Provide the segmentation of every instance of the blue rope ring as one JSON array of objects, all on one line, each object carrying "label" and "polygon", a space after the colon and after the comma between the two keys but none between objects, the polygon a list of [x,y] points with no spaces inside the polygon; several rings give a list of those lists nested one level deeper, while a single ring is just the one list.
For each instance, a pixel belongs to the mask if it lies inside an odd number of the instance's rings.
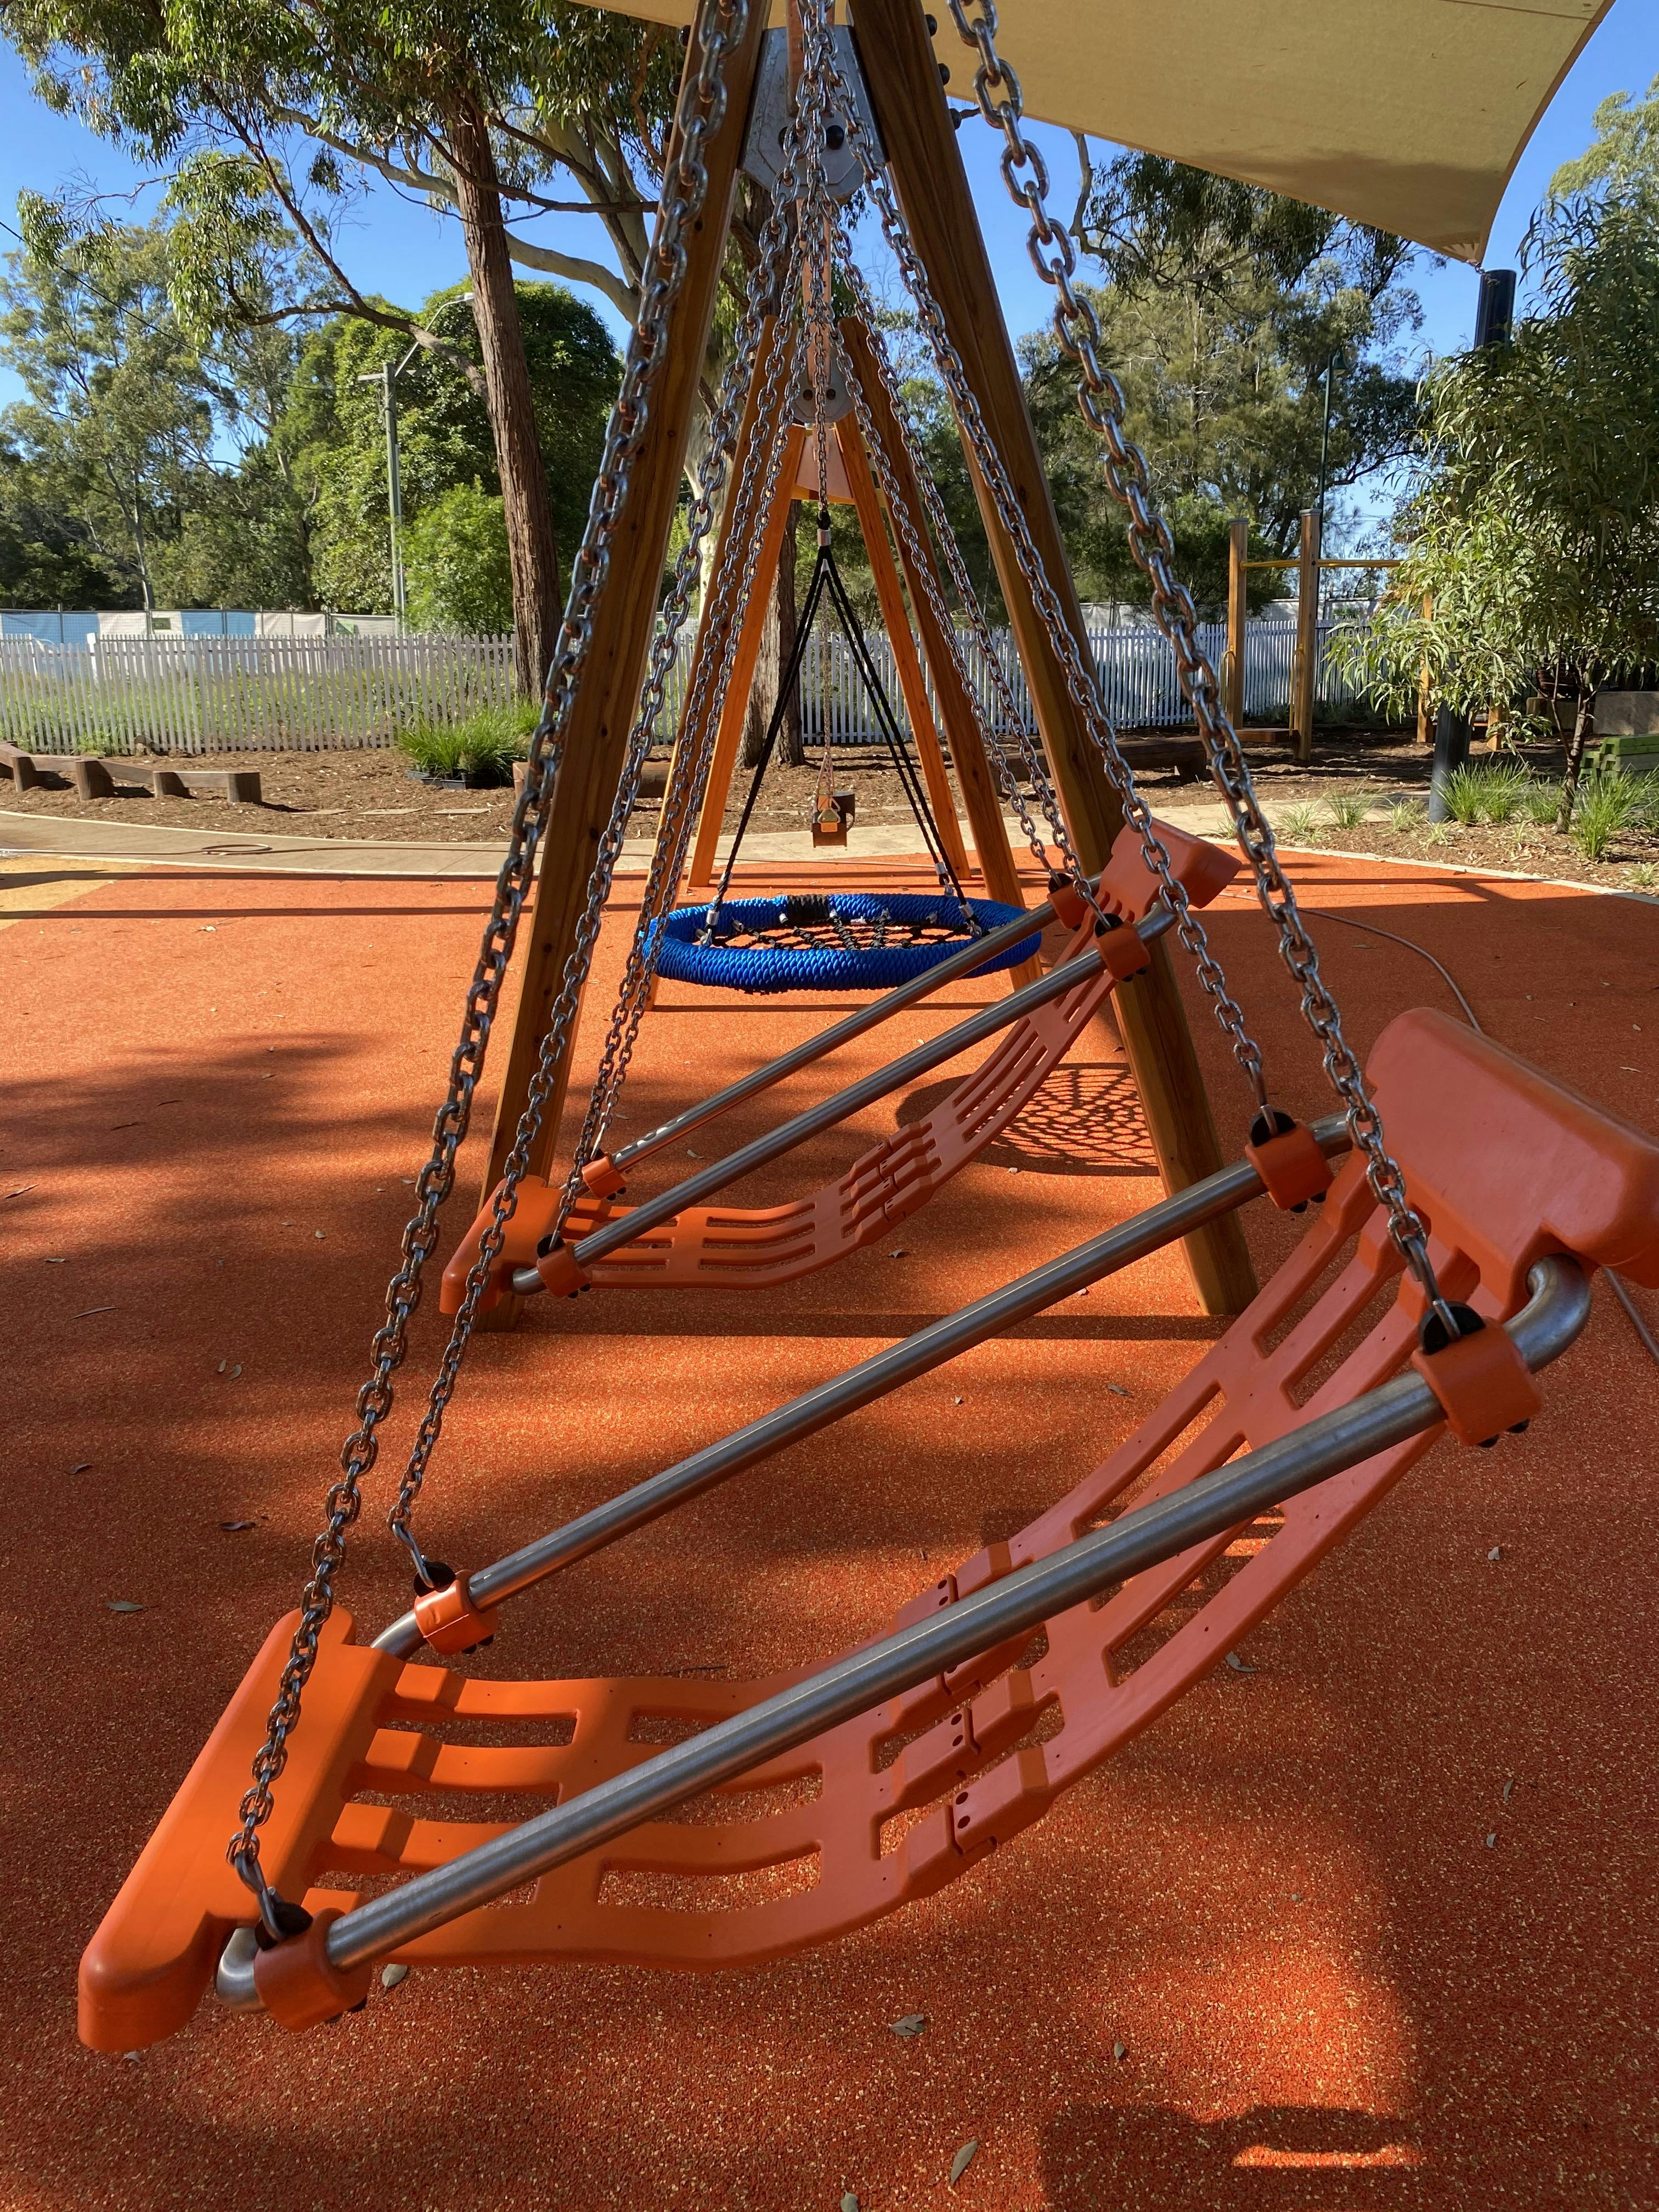
[{"label": "blue rope ring", "polygon": [[[972,939],[969,913],[987,932],[1018,919],[1023,909],[988,900],[958,901],[950,894],[837,894],[824,896],[777,895],[726,901],[717,910],[704,907],[675,908],[662,920],[659,974],[675,981],[753,994],[896,988],[941,963]],[[1016,965],[1036,954],[1042,933],[1034,933],[970,971],[975,977]],[[716,913],[712,942],[703,942],[711,913]]]}]

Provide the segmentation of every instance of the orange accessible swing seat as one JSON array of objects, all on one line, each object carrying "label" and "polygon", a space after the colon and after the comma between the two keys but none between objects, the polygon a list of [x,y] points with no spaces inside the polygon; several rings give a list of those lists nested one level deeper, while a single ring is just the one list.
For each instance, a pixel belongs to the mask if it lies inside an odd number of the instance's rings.
[{"label": "orange accessible swing seat", "polygon": [[[389,1954],[422,1966],[580,1960],[699,1968],[753,1964],[823,1942],[940,1888],[1039,1817],[1061,1790],[1143,1729],[1239,1641],[1431,1446],[1445,1424],[1434,1425],[1087,1601],[728,1782],[677,1818],[652,1819],[487,1907],[466,1911]],[[388,1881],[441,1867],[507,1829],[471,1815],[480,1797],[526,1791],[561,1803],[653,1759],[665,1735],[726,1720],[783,1686],[664,1679],[528,1682],[472,1680],[356,1644],[349,1617],[330,1620],[262,1844],[268,1879],[314,1915],[349,1912]],[[1659,1146],[1443,1016],[1418,1010],[1396,1018],[1376,1045],[1368,1071],[1444,1294],[1477,1310],[1487,1328],[1449,1347],[1510,1346],[1498,1328],[1526,1303],[1529,1270],[1558,1255],[1659,1286]],[[1207,1422],[1133,1499],[1135,1511],[1416,1367],[1464,1432],[1468,1411],[1417,1342],[1425,1305],[1354,1156],[1289,1261],[1180,1386],[1113,1455],[1017,1537],[980,1552],[917,1596],[899,1620],[923,1621],[1099,1528],[1184,1431]],[[295,1625],[291,1615],[273,1632],[84,1955],[80,2033],[95,2048],[131,2050],[180,2027],[205,1991],[225,1942],[256,1910],[224,1854]],[[1520,1361],[1465,1441],[1529,1416],[1538,1394]],[[275,1977],[266,2004],[295,2027],[343,2008],[344,1996],[287,2006]],[[480,1726],[535,1723],[540,1739],[500,1748],[477,1741]]]},{"label": "orange accessible swing seat", "polygon": [[[1102,910],[1127,926],[1098,937],[1094,916],[1074,890],[1053,895],[1056,908],[1073,933],[1061,961],[1099,945],[1102,965],[1085,981],[1012,1023],[981,1067],[962,1079],[927,1116],[888,1135],[858,1158],[838,1181],[781,1206],[691,1206],[559,1282],[561,1288],[766,1288],[804,1277],[877,1240],[928,1201],[946,1182],[1004,1131],[1065,1059],[1115,985],[1146,965],[1150,956],[1132,933],[1157,903],[1162,888],[1145,862],[1137,832],[1126,827],[1116,838],[1095,893]],[[488,1310],[510,1289],[514,1271],[533,1267],[560,1211],[562,1184],[526,1176],[478,1310]],[[1170,857],[1170,869],[1195,908],[1209,905],[1240,871],[1236,856],[1158,821],[1153,825]],[[564,1249],[629,1211],[611,1202],[617,1181],[603,1156],[585,1170],[591,1194],[579,1198],[565,1225]],[[456,1313],[494,1208],[494,1192],[443,1271],[441,1310]]]}]

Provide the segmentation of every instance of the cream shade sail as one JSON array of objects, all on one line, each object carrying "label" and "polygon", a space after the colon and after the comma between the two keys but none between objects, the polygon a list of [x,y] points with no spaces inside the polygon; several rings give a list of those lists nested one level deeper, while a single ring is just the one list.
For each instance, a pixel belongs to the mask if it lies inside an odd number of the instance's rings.
[{"label": "cream shade sail", "polygon": [[[1018,72],[1030,116],[1261,185],[1399,234],[1452,257],[1478,263],[1512,168],[1564,75],[1613,0],[1000,0],[999,47]],[[929,0],[951,96],[970,99],[974,56],[956,34],[945,0]],[[691,0],[633,0],[619,12],[677,26],[692,19]]]}]

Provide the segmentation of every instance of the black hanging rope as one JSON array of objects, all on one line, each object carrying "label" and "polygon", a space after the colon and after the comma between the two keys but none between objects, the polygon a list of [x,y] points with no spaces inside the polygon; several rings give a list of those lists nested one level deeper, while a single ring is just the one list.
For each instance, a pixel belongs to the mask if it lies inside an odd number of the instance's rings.
[{"label": "black hanging rope", "polygon": [[828,511],[820,509],[817,554],[798,620],[793,647],[779,684],[777,697],[714,897],[708,906],[701,940],[711,943],[744,836],[793,694],[799,695],[799,673],[807,643],[822,601],[828,595],[872,707],[879,731],[942,888],[949,887],[972,933],[982,933],[983,927],[967,897],[943,842],[923,785],[836,566],[830,542]]}]

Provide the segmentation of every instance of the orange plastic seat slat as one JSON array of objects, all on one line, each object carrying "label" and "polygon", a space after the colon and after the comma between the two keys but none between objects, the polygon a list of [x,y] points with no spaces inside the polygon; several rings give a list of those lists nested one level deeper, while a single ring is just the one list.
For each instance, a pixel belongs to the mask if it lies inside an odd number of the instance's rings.
[{"label": "orange plastic seat slat", "polygon": [[[398,1957],[462,1965],[557,1958],[696,1967],[757,1963],[843,1933],[948,1882],[1040,1815],[1058,1792],[1128,1741],[1211,1669],[1434,1443],[1437,1429],[1333,1476],[1249,1530],[1232,1530],[1049,1620],[1028,1667],[1013,1643],[830,1732],[721,1792],[724,1803],[656,1822],[409,1945]],[[457,1798],[525,1785],[564,1796],[654,1754],[651,1720],[702,1723],[742,1710],[781,1684],[645,1680],[524,1684],[467,1680],[359,1650],[342,1615],[329,1623],[265,1849],[279,1887],[315,1905],[352,1902],[338,1879],[422,1871],[499,1829],[352,1802],[364,1776],[403,1761],[401,1789]],[[1371,1069],[1387,1128],[1448,1294],[1499,1322],[1525,1298],[1527,1268],[1553,1250],[1659,1281],[1659,1143],[1605,1116],[1440,1016],[1401,1016],[1377,1042]],[[929,1584],[899,1617],[918,1621],[1060,1545],[1128,1502],[1159,1495],[1396,1374],[1412,1354],[1420,1302],[1382,1226],[1359,1162],[1349,1160],[1295,1252],[1252,1305],[1130,1438],[1024,1531]],[[222,1856],[289,1633],[275,1631],[90,1947],[82,1974],[82,2034],[100,2047],[133,2048],[179,2024],[209,1980],[218,1942],[252,1907]],[[398,1718],[441,1732],[453,1723],[561,1719],[574,1731],[568,1744],[405,1750]],[[817,1795],[745,1812],[744,1790],[817,1775]],[[1505,1172],[1483,1166],[1496,1127],[1514,1155]]]}]

